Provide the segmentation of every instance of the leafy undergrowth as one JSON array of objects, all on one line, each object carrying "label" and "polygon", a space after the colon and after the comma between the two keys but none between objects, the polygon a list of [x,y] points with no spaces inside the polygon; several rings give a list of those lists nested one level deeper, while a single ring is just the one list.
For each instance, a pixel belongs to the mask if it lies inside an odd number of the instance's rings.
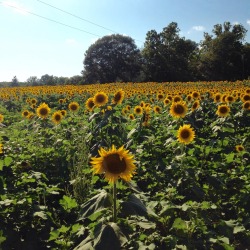
[{"label": "leafy undergrowth", "polygon": [[[130,96],[126,96],[120,105],[112,104],[110,100],[102,106],[91,111],[86,110],[85,101],[93,95],[93,89],[75,93],[73,88],[63,95],[60,89],[45,95],[29,93],[22,94],[15,92],[20,97],[3,99],[0,104],[0,112],[4,117],[0,132],[1,143],[0,158],[0,248],[5,249],[73,249],[79,250],[90,249],[219,249],[247,249],[250,244],[250,153],[250,110],[241,108],[244,102],[239,98],[250,88],[244,85],[238,94],[236,87],[234,103],[226,103],[230,109],[230,114],[222,118],[216,114],[217,107],[225,101],[215,102],[208,90],[194,86],[191,91],[198,91],[200,105],[194,110],[190,109],[195,100],[187,101],[186,85],[183,85],[183,94],[179,96],[187,102],[188,110],[183,118],[175,119],[169,112],[171,104],[165,105],[162,99],[156,97],[165,88],[159,84],[157,93],[150,89],[140,87]],[[135,157],[136,173],[128,184],[120,179],[117,184],[117,221],[115,224],[112,212],[113,205],[112,188],[101,175],[93,175],[90,163],[90,158],[98,155],[99,147],[110,148],[113,144],[119,146],[124,145]],[[22,111],[26,109],[31,110],[26,102],[27,98],[36,98],[38,103],[47,102],[53,111],[67,109],[67,114],[58,125],[53,124],[50,119],[41,119],[35,115],[29,119],[22,117]],[[177,141],[179,127],[189,123],[195,131],[195,139],[186,145]],[[136,105],[141,105],[144,113],[136,115],[132,120],[124,111],[124,107],[131,106],[127,109],[130,115]],[[68,110],[68,105],[72,100],[80,103],[80,109],[75,112]],[[60,98],[68,98],[68,102],[57,104]],[[161,112],[152,112],[155,105],[160,106]],[[150,114],[150,122],[145,123],[146,111]],[[172,97],[181,91],[179,87],[173,91]],[[99,85],[97,91],[110,91]],[[229,90],[233,91],[234,84],[227,83]],[[145,111],[147,102],[152,109]],[[111,99],[115,90],[109,93]],[[235,150],[240,145],[242,150]],[[125,87],[118,84],[118,88]],[[217,91],[221,89],[212,87]]]}]

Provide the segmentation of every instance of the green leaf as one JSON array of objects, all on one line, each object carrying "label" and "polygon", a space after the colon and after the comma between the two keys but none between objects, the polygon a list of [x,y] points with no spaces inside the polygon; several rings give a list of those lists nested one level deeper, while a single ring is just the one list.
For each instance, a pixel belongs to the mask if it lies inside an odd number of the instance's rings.
[{"label": "green leaf", "polygon": [[8,156],[4,158],[4,164],[5,166],[9,166],[12,162],[13,161],[11,157]]},{"label": "green leaf", "polygon": [[60,204],[66,211],[70,211],[74,208],[78,206],[78,205],[75,199],[72,199],[71,197],[64,195],[62,200],[61,198],[59,202]]},{"label": "green leaf", "polygon": [[185,221],[180,218],[176,218],[172,226],[172,228],[179,230],[187,231],[187,225]]},{"label": "green leaf", "polygon": [[81,205],[81,209],[80,213],[81,215],[79,219],[80,220],[86,218],[92,214],[101,210],[104,208],[107,208],[112,206],[112,197],[104,190],[101,191],[101,192],[93,197],[89,200],[83,204]]},{"label": "green leaf", "polygon": [[47,219],[47,216],[45,212],[41,211],[39,212],[35,212],[33,215],[35,218],[36,216],[41,218],[45,220]]},{"label": "green leaf", "polygon": [[121,231],[119,227],[118,227],[116,223],[110,223],[112,224],[102,225],[102,226],[95,238],[94,241],[94,248],[97,250],[109,249],[116,250],[120,250],[122,245],[124,245],[127,241],[127,239]]},{"label": "green leaf", "polygon": [[148,215],[146,206],[144,205],[140,199],[133,194],[130,194],[128,200],[126,201],[121,203],[121,205],[122,213],[126,215],[126,216],[133,215],[146,216]]},{"label": "green leaf", "polygon": [[233,233],[236,234],[239,232],[242,232],[246,230],[244,226],[240,225],[239,225],[235,227],[234,226]]}]

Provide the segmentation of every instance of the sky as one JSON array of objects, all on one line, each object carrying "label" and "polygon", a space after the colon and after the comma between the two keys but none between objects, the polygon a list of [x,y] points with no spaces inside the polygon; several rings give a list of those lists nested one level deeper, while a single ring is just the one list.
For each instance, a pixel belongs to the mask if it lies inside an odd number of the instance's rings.
[{"label": "sky", "polygon": [[142,49],[148,31],[153,30],[160,32],[172,22],[176,22],[180,30],[180,36],[198,43],[204,38],[204,32],[212,33],[213,26],[228,21],[232,24],[241,23],[248,31],[244,42],[250,42],[250,0],[124,0],[12,0],[0,0],[0,82],[5,81],[10,82],[15,75],[20,82],[25,81],[32,76],[40,77],[47,74],[59,77],[70,77],[82,74],[84,55],[89,46],[103,36],[119,33],[133,38],[138,48]]}]

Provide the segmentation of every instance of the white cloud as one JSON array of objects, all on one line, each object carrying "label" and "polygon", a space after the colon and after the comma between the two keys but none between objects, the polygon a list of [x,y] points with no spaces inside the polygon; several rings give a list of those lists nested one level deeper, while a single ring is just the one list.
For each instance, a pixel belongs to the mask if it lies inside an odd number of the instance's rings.
[{"label": "white cloud", "polygon": [[250,19],[248,19],[247,22],[248,25],[250,25]]},{"label": "white cloud", "polygon": [[204,31],[205,29],[205,27],[203,26],[193,26],[192,29],[196,31]]}]

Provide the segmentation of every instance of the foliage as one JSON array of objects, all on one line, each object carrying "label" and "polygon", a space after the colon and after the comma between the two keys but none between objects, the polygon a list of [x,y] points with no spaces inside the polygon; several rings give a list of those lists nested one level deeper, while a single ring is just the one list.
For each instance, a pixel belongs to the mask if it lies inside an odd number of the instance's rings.
[{"label": "foliage", "polygon": [[[127,83],[101,84],[80,86],[70,85],[62,86],[1,88],[0,114],[4,117],[0,127],[0,249],[6,249],[161,249],[247,249],[250,244],[250,199],[249,195],[250,179],[250,143],[249,139],[250,107],[244,106],[250,98],[250,81],[229,82]],[[136,173],[129,184],[120,180],[117,184],[117,201],[111,194],[111,188],[101,175],[94,175],[89,162],[91,157],[97,156],[100,147],[109,148],[114,144],[118,147],[123,145],[135,156]],[[178,141],[178,129],[188,123],[196,134],[193,141],[186,145]],[[179,98],[185,103],[188,109],[184,116],[177,119],[171,116],[171,102]],[[103,91],[108,95],[108,102],[90,110],[85,104],[88,99]],[[36,114],[36,109],[42,103],[47,103],[51,109],[50,117],[41,120]],[[60,110],[65,110],[66,114],[57,126],[53,123],[51,117],[53,113]],[[231,108],[229,115],[222,118],[216,113],[218,106],[224,104]],[[121,104],[112,103],[113,96],[122,88],[126,92]],[[70,111],[68,107],[71,102],[77,102],[80,106],[76,112]],[[112,208],[117,204],[117,222],[113,221]],[[143,112],[136,114],[133,109],[139,105]],[[27,117],[23,116],[24,109],[33,115]],[[198,100],[200,104],[193,110],[193,103]],[[164,102],[165,98],[171,99],[170,103]],[[234,97],[230,103],[229,96]],[[161,108],[156,112],[156,106]],[[214,98],[219,94],[219,99]]]}]

